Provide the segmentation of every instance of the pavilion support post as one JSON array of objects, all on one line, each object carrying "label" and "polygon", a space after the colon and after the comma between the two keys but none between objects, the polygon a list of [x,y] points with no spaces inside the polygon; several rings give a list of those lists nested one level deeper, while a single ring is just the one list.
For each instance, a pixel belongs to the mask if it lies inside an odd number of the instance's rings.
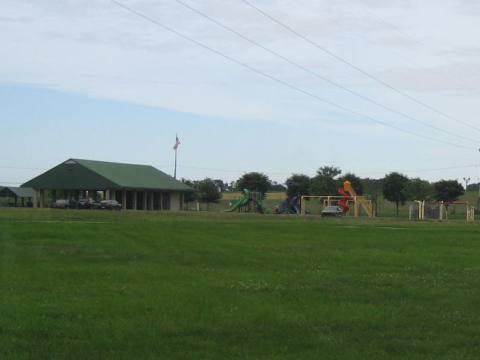
[{"label": "pavilion support post", "polygon": [[34,190],[33,199],[33,207],[36,208],[38,207],[38,190]]},{"label": "pavilion support post", "polygon": [[145,191],[143,193],[143,199],[142,210],[148,210],[148,193],[149,192]]},{"label": "pavilion support post", "polygon": [[44,208],[45,206],[44,190],[42,190],[44,189],[40,190],[40,208]]},{"label": "pavilion support post", "polygon": [[154,209],[154,192],[149,192],[149,203],[148,210],[153,211]]},{"label": "pavilion support post", "polygon": [[127,208],[127,195],[126,190],[122,190],[122,206],[123,210],[126,210]]},{"label": "pavilion support post", "polygon": [[137,210],[137,191],[132,191],[132,208],[133,210]]}]

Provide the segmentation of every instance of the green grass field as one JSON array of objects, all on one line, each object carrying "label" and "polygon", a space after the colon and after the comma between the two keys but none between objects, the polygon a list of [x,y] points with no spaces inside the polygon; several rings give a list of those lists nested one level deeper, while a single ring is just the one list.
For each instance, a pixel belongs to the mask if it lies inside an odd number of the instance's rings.
[{"label": "green grass field", "polygon": [[193,214],[125,213],[36,210],[0,210],[0,359],[370,359],[478,359],[480,355],[480,229],[478,224],[450,223],[408,223],[403,221],[301,218],[231,214]]}]

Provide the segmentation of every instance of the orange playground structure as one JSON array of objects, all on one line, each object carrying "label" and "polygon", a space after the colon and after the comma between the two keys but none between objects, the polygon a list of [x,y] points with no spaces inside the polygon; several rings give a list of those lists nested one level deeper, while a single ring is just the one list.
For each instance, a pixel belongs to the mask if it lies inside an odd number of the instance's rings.
[{"label": "orange playground structure", "polygon": [[301,196],[301,214],[306,216],[306,205],[307,201],[318,200],[323,208],[330,206],[338,206],[343,209],[344,216],[350,213],[353,208],[353,216],[358,217],[361,215],[362,209],[366,216],[371,217],[375,217],[372,201],[367,199],[367,197],[357,195],[350,182],[351,181],[345,181],[342,188],[338,189],[341,196]]}]

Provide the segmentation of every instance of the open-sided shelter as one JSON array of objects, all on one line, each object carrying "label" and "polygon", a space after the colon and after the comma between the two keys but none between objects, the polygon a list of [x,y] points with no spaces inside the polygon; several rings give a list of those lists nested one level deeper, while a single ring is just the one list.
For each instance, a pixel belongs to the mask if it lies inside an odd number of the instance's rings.
[{"label": "open-sided shelter", "polygon": [[32,188],[20,187],[0,187],[0,198],[6,198],[6,203],[10,206],[29,206],[33,204],[34,191]]},{"label": "open-sided shelter", "polygon": [[72,199],[91,197],[99,192],[103,192],[105,199],[117,200],[122,204],[123,209],[160,210],[170,210],[177,211],[183,208],[184,193],[194,191],[190,187],[159,170],[148,165],[129,164],[79,159],[70,159],[64,162],[22,185],[34,189],[34,206],[45,207],[47,191],[51,196],[53,200],[61,193],[63,198]]}]

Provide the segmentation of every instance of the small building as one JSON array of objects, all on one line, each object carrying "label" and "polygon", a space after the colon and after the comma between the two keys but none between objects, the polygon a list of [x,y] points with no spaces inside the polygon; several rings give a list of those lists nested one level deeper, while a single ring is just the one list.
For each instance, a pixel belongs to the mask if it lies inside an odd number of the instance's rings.
[{"label": "small building", "polygon": [[0,187],[0,198],[5,198],[7,206],[23,206],[21,207],[33,206],[34,191],[32,188],[20,187]]},{"label": "small building", "polygon": [[22,185],[22,187],[34,188],[33,201],[34,207],[48,207],[47,200],[66,199],[95,198],[100,191],[104,200],[116,200],[122,204],[123,209],[144,210],[167,210],[178,211],[183,209],[184,193],[194,191],[190,187],[159,170],[148,165],[129,164],[79,159],[70,159],[64,162]]}]

